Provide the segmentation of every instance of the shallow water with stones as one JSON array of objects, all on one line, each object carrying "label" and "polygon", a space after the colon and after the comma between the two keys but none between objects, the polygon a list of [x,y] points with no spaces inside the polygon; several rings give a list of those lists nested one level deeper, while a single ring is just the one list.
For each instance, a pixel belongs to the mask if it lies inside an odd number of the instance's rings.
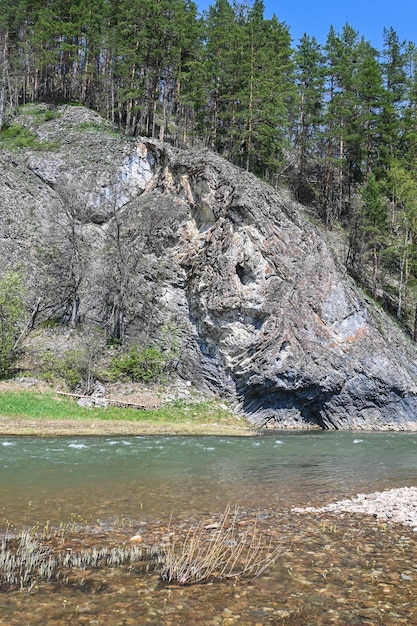
[{"label": "shallow water with stones", "polygon": [[247,438],[201,437],[70,438],[0,438],[0,525],[10,524],[17,529],[39,523],[41,528],[67,523],[66,544],[69,548],[121,544],[139,531],[145,545],[155,545],[171,530],[183,532],[198,520],[215,521],[228,504],[239,507],[242,525],[256,518],[268,538],[282,545],[282,552],[275,564],[256,580],[225,581],[187,587],[162,585],[156,573],[136,567],[104,568],[72,573],[67,584],[40,582],[29,591],[0,591],[0,624],[89,624],[93,625],[142,624],[294,624],[417,624],[415,597],[417,589],[417,534],[411,528],[381,524],[372,518],[345,513],[344,517],[327,514],[298,515],[290,512],[292,506],[320,504],[360,492],[417,484],[417,434],[400,433],[275,433],[271,435]]}]

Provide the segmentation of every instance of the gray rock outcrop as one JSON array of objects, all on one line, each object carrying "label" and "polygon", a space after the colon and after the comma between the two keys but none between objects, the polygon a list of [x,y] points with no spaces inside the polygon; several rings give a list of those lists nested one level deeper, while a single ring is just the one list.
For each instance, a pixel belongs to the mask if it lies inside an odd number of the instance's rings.
[{"label": "gray rock outcrop", "polygon": [[[3,152],[0,156],[0,202],[2,209],[0,237],[5,268],[20,265],[29,277],[34,298],[42,298],[44,314],[54,311],[68,321],[99,324],[112,331],[122,324],[126,339],[139,341],[158,336],[162,327],[176,329],[181,345],[178,373],[202,389],[227,399],[253,423],[266,426],[383,429],[412,429],[417,423],[417,354],[413,343],[358,289],[331,252],[322,233],[306,220],[285,192],[277,191],[208,151],[180,151],[152,140],[127,138],[113,132],[96,114],[77,107],[60,107],[56,118],[40,122],[40,115],[21,114],[19,120],[36,132],[39,140],[53,144],[51,151],[21,150],[18,154]],[[74,288],[77,294],[69,305]]]}]

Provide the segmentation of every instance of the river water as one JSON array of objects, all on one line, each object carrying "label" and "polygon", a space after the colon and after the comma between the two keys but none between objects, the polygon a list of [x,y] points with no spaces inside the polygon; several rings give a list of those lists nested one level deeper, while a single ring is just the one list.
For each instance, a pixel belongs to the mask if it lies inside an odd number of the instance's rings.
[{"label": "river water", "polygon": [[[108,533],[117,524],[130,527],[129,533],[170,520],[193,520],[220,514],[229,505],[254,513],[261,510],[271,532],[280,532],[285,540],[285,566],[274,566],[269,573],[243,588],[223,584],[174,590],[160,587],[154,578],[135,584],[125,571],[104,582],[109,573],[101,574],[101,582],[91,582],[90,593],[76,587],[58,592],[46,583],[29,594],[20,592],[0,592],[0,624],[177,624],[189,626],[197,619],[207,624],[307,624],[417,624],[413,595],[417,590],[417,558],[414,531],[378,527],[373,520],[364,519],[357,528],[357,517],[349,516],[337,522],[290,513],[293,506],[321,504],[358,493],[417,484],[417,433],[321,432],[281,432],[251,437],[154,437],[0,438],[0,528],[10,524],[20,529],[38,523],[54,526],[71,519]],[[31,616],[23,618],[31,606]]]},{"label": "river water", "polygon": [[417,484],[417,434],[397,433],[295,432],[281,432],[266,436],[237,438],[227,437],[37,438],[0,438],[0,516],[15,524],[49,520],[54,523],[75,515],[94,519],[122,515],[136,518],[141,516],[183,512],[220,511],[229,503],[262,508],[266,504],[278,508],[321,503],[359,492]]}]

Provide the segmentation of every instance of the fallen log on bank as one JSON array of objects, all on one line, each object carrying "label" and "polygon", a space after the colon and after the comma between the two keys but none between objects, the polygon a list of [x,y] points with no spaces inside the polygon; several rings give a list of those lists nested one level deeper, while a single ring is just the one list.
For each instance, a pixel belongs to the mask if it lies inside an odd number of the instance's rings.
[{"label": "fallen log on bank", "polygon": [[153,408],[157,408],[157,403],[149,404],[150,405],[130,401],[123,399],[116,399],[109,397],[109,398],[98,396],[85,395],[81,394],[57,391],[56,394],[75,398],[78,400],[85,400],[103,407],[108,406],[113,406],[119,408],[133,408],[139,410],[145,410]]}]

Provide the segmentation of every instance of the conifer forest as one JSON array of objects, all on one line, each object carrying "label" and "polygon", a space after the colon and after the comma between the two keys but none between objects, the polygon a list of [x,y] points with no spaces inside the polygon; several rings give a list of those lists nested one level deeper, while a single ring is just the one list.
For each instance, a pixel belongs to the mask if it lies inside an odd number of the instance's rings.
[{"label": "conifer forest", "polygon": [[306,33],[297,43],[292,40],[290,27],[274,16],[267,20],[262,0],[235,2],[216,0],[202,16],[192,0],[0,0],[0,128],[6,129],[19,105],[35,102],[82,104],[99,112],[126,134],[152,136],[178,147],[210,148],[240,167],[278,187],[287,185],[301,203],[314,209],[315,214],[332,234],[342,231],[345,238],[345,261],[349,272],[394,315],[403,320],[415,336],[414,316],[417,288],[417,47],[387,25],[383,33],[383,48],[378,50],[348,23],[339,33],[330,27],[326,42],[320,45],[312,33]]}]

